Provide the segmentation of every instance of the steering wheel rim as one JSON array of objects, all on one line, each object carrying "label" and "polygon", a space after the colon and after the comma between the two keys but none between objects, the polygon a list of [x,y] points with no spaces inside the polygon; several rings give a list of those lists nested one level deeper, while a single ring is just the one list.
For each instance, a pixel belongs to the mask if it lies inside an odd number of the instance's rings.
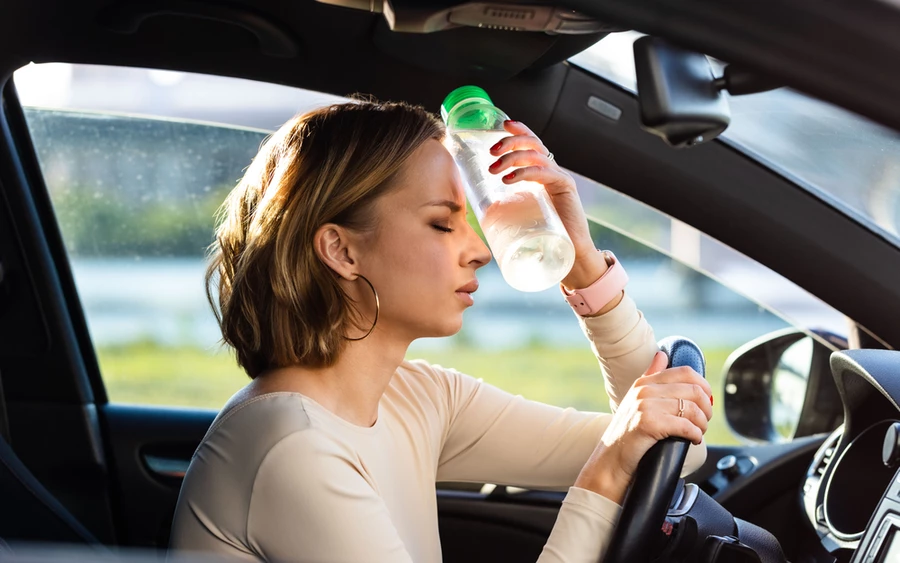
[{"label": "steering wheel rim", "polygon": [[[661,529],[677,486],[690,444],[687,440],[679,438],[668,438],[660,441],[648,450],[639,463],[632,485],[624,500],[622,512],[604,559],[604,563],[647,563],[664,548],[667,537]],[[691,340],[683,337],[673,336],[659,341],[658,345],[668,356],[668,367],[689,366],[705,378],[705,359],[698,346]]]}]

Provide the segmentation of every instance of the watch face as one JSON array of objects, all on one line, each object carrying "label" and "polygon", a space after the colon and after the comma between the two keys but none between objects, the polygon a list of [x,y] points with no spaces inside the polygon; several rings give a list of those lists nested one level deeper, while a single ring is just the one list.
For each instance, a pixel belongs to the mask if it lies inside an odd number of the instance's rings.
[{"label": "watch face", "polygon": [[615,256],[611,251],[607,250],[600,251],[601,252],[607,265],[611,267],[615,264],[617,260]]}]

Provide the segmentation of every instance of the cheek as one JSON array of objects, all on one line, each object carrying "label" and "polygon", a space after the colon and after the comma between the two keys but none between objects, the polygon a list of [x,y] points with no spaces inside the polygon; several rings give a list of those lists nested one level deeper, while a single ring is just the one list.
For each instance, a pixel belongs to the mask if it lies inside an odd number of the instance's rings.
[{"label": "cheek", "polygon": [[449,235],[432,234],[421,230],[405,230],[397,229],[379,239],[377,254],[378,258],[376,266],[383,278],[394,287],[406,291],[421,292],[441,286],[440,280],[444,279],[449,281],[455,262],[451,248]]},{"label": "cheek", "polygon": [[436,243],[432,240],[424,240],[420,237],[407,239],[396,246],[389,260],[398,276],[401,274],[410,281],[417,280],[418,284],[424,279],[433,281],[437,277],[445,276],[449,273],[451,264],[450,253],[446,246]]}]

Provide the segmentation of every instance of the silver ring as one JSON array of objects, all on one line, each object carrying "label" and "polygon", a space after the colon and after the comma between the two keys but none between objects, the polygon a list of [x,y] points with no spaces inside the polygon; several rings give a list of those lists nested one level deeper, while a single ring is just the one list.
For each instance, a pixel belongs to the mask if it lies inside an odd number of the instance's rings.
[{"label": "silver ring", "polygon": [[554,156],[553,153],[548,151],[548,155],[547,156],[548,160],[552,161],[554,160]]},{"label": "silver ring", "polygon": [[679,417],[683,417],[684,415],[684,400],[681,398],[679,398],[679,411],[677,416]]}]

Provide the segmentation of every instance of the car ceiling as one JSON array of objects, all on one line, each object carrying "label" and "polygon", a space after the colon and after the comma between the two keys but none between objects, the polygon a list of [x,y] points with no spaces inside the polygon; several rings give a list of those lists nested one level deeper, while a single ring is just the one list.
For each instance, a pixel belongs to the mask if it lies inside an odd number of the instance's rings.
[{"label": "car ceiling", "polygon": [[[0,62],[3,75],[29,62],[84,62],[180,70],[256,79],[342,95],[361,91],[385,99],[403,99],[435,108],[447,92],[465,80],[475,80],[503,100],[510,113],[516,113],[532,123],[543,123],[547,115],[531,115],[525,107],[543,107],[551,110],[561,83],[560,69],[547,68],[590,45],[605,35],[569,36],[464,28],[433,34],[400,34],[389,31],[383,15],[322,4],[310,0],[293,2],[267,1],[232,3],[282,29],[297,45],[297,55],[288,58],[263,55],[256,38],[249,31],[233,25],[202,19],[165,15],[146,19],[135,34],[118,33],[111,30],[134,10],[102,1],[72,3],[40,0],[4,6],[1,21],[16,24],[0,33]],[[180,10],[198,3],[167,2]],[[528,104],[515,103],[524,95]]]},{"label": "car ceiling", "polygon": [[[478,29],[460,29],[425,35],[387,33],[382,15],[305,0],[245,0],[225,4],[268,19],[298,41],[299,54],[286,60],[261,54],[254,37],[245,30],[216,22],[166,16],[148,19],[135,34],[111,32],[110,15],[144,9],[189,10],[205,2],[191,0],[112,2],[107,1],[32,0],[28,2],[5,2],[0,9],[0,79],[28,61],[62,61],[154,67],[246,77],[342,94],[360,90],[385,98],[401,98],[430,104],[459,81],[476,79],[500,92],[513,89],[535,101],[551,102],[550,93],[542,88],[539,69],[589,45],[603,36],[559,36]],[[782,79],[784,83],[899,128],[900,67],[900,13],[893,4],[876,0],[823,3],[810,0],[755,0],[751,2],[722,2],[715,0],[561,0],[544,2],[518,0],[522,3],[554,4],[579,10],[614,26],[663,36],[727,61],[742,62]],[[444,7],[460,0],[393,1],[397,3]],[[423,74],[422,66],[431,66],[438,72]],[[477,53],[488,53],[479,62]]]}]

